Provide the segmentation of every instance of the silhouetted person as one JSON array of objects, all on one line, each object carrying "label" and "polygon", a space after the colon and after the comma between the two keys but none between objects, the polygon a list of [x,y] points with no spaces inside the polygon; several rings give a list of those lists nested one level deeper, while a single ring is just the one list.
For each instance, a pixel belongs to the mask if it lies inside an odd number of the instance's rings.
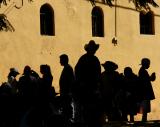
[{"label": "silhouetted person", "polygon": [[[17,113],[16,115],[17,107],[16,109],[17,105],[17,101],[16,99],[17,93],[17,82],[16,77],[19,73],[17,69],[15,68],[10,68],[10,71],[7,77],[8,79],[8,81],[2,84],[0,88],[1,89],[0,98],[1,100],[0,109],[0,126],[11,126],[15,127],[16,119]],[[3,124],[5,125],[1,125],[1,124]]]},{"label": "silhouetted person", "polygon": [[36,77],[33,75],[32,74],[33,71],[32,71],[30,66],[26,65],[23,70],[23,74],[22,75],[19,79],[19,85],[18,83],[19,87],[18,86],[19,90],[18,94],[20,98],[19,101],[20,99],[18,106],[19,108],[18,109],[20,116],[20,118],[23,118],[23,114],[24,116],[28,110],[29,110],[36,105],[36,101],[38,96],[38,77]]},{"label": "silhouetted person", "polygon": [[95,127],[99,126],[98,123],[98,118],[96,118],[99,114],[98,110],[100,110],[96,107],[97,105],[97,94],[99,82],[100,82],[101,68],[99,60],[95,55],[95,54],[99,47],[99,44],[96,44],[95,41],[91,40],[89,43],[84,46],[84,48],[86,52],[86,54],[82,55],[78,61],[75,67],[75,75],[77,84],[77,89],[76,93],[78,98],[84,109],[83,110],[85,122],[90,126],[88,127]]},{"label": "silhouetted person", "polygon": [[30,66],[26,65],[24,68],[22,76],[19,78],[19,95],[26,98],[26,99],[30,97],[32,97],[29,99],[32,99],[37,96],[38,96],[38,90],[37,92],[38,86],[38,77],[34,76],[33,72],[34,73],[36,73],[32,71]]},{"label": "silhouetted person", "polygon": [[97,90],[98,84],[100,80],[101,68],[100,63],[98,59],[95,55],[95,54],[99,47],[99,44],[97,44],[92,40],[87,44],[86,44],[84,48],[87,53],[81,56],[77,63],[75,67],[75,74],[76,80],[78,83],[79,87],[81,87],[83,91],[84,92],[80,91],[81,96],[84,96],[83,100],[88,98],[94,94],[95,94],[96,90]]},{"label": "silhouetted person", "polygon": [[62,54],[60,57],[60,63],[62,67],[63,65],[63,69],[60,77],[59,83],[60,87],[60,96],[62,100],[62,102],[63,112],[66,118],[66,122],[69,122],[69,120],[72,116],[71,98],[71,92],[73,84],[75,79],[72,67],[70,66],[68,62],[69,62],[68,56],[66,54]]},{"label": "silhouetted person", "polygon": [[133,69],[129,67],[125,67],[124,72],[124,89],[126,93],[125,102],[126,103],[124,107],[124,113],[125,111],[126,115],[129,114],[130,116],[130,121],[134,122],[132,121],[134,121],[134,117],[137,113],[138,111],[137,106],[139,95],[137,92],[137,91],[139,88],[138,79],[137,75],[134,74],[132,70]]},{"label": "silhouetted person", "polygon": [[[46,64],[42,64],[41,66],[40,64],[40,72],[42,75],[39,80],[38,85],[38,97],[36,101],[36,104],[34,110],[30,113],[29,118],[29,122],[32,126],[36,126],[40,125],[42,121],[45,121],[50,113],[50,109],[49,107],[52,97],[53,97],[51,93],[53,90],[52,84],[53,78],[51,71],[50,66]],[[36,116],[36,120],[35,118]]]},{"label": "silhouetted person", "polygon": [[50,67],[49,65],[40,65],[40,71],[42,75],[42,78],[40,80],[39,91],[40,89],[40,96],[43,97],[50,97],[50,90],[51,92],[53,78]]},{"label": "silhouetted person", "polygon": [[62,66],[64,67],[61,74],[59,82],[60,88],[60,96],[65,96],[71,94],[72,85],[73,85],[75,79],[72,67],[70,66],[68,62],[69,62],[68,56],[66,54],[62,54],[60,57],[60,62],[61,66]]},{"label": "silhouetted person", "polygon": [[101,66],[103,66],[105,70],[106,71],[102,72],[101,77],[101,90],[103,101],[104,110],[107,116],[108,116],[108,120],[111,121],[117,120],[116,121],[120,120],[120,115],[118,111],[119,110],[117,106],[118,106],[117,103],[120,100],[116,100],[116,95],[119,91],[119,88],[121,84],[120,83],[120,76],[118,72],[119,71],[115,71],[118,69],[118,65],[115,63],[111,61],[107,61]]},{"label": "silhouetted person", "polygon": [[154,99],[155,99],[155,97],[151,82],[152,80],[153,82],[156,78],[155,73],[152,73],[150,76],[147,71],[147,70],[150,66],[150,60],[147,58],[143,58],[141,61],[141,67],[139,71],[139,76],[141,88],[139,89],[141,89],[142,97],[142,101],[141,105],[142,109],[142,121],[147,121],[147,113],[151,112],[151,106],[150,101]]},{"label": "silhouetted person", "polygon": [[17,85],[18,83],[16,77],[19,73],[17,69],[15,68],[10,68],[10,71],[7,77],[8,81],[2,84],[1,89],[1,95],[4,96],[15,96],[16,95],[18,91],[17,90]]}]

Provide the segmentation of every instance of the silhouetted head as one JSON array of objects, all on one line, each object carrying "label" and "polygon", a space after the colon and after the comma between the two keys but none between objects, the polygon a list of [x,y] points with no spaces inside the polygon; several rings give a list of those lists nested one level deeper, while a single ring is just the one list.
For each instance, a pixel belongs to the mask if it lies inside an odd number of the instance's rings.
[{"label": "silhouetted head", "polygon": [[127,77],[130,77],[133,73],[132,68],[130,67],[125,67],[124,71],[124,75]]},{"label": "silhouetted head", "polygon": [[67,64],[68,64],[68,62],[69,60],[67,55],[66,54],[62,54],[61,56],[60,54],[60,64],[63,66]]},{"label": "silhouetted head", "polygon": [[27,65],[24,67],[23,74],[23,75],[27,75],[31,74],[31,67]]},{"label": "silhouetted head", "polygon": [[46,65],[40,65],[40,70],[41,74],[45,75],[50,74],[51,74],[51,70],[49,65],[45,64]]},{"label": "silhouetted head", "polygon": [[143,66],[146,70],[147,69],[150,67],[150,60],[147,58],[143,58],[141,61],[142,68]]},{"label": "silhouetted head", "polygon": [[10,71],[8,75],[8,78],[12,76],[15,77],[19,74],[18,70],[15,68],[10,68]]},{"label": "silhouetted head", "polygon": [[103,66],[105,70],[109,70],[113,71],[117,69],[118,69],[118,65],[115,63],[111,61],[107,61],[103,64],[101,65]]},{"label": "silhouetted head", "polygon": [[99,44],[96,44],[94,40],[90,40],[89,43],[84,46],[84,48],[87,52],[88,53],[94,54],[98,49],[99,48]]}]

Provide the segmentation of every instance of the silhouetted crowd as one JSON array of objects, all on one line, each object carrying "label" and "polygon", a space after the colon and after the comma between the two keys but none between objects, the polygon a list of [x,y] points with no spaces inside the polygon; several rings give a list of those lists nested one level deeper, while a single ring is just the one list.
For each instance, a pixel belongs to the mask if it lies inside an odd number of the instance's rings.
[{"label": "silhouetted crowd", "polygon": [[[60,63],[63,67],[59,80],[60,96],[55,91],[54,86],[52,86],[53,77],[49,65],[40,65],[40,72],[43,76],[40,76],[28,65],[24,67],[23,73],[17,81],[16,77],[20,74],[16,68],[10,68],[10,71],[8,75],[8,81],[4,82],[0,87],[0,127],[101,127],[108,121],[126,121],[134,122],[134,118],[137,113],[142,113],[142,121],[147,121],[147,115],[151,110],[151,100],[155,99],[155,97],[151,82],[156,79],[155,73],[148,74],[147,70],[150,66],[150,60],[147,58],[142,58],[138,75],[134,74],[131,67],[125,67],[123,73],[117,72],[118,65],[112,61],[107,61],[101,64],[95,54],[99,47],[99,43],[97,45],[93,39],[89,43],[84,46],[86,53],[80,57],[74,69],[72,67],[69,63],[69,57],[65,54],[60,55]],[[105,68],[101,73],[101,65]]]}]

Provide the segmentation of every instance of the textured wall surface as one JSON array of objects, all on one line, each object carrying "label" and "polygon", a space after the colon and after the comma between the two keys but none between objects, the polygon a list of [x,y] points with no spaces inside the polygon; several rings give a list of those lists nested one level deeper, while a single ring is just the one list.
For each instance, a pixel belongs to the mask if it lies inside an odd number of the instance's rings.
[{"label": "textured wall surface", "polygon": [[[123,0],[117,0],[116,27],[116,31],[115,30],[115,7],[110,7],[106,5],[99,3],[95,4],[103,10],[104,16],[104,37],[92,37],[92,32],[91,13],[93,7],[89,1],[85,0],[36,0],[32,3],[28,3],[25,0],[22,9],[11,8],[7,13],[7,18],[15,29],[15,32],[6,32],[4,31],[0,32],[0,82],[5,82],[10,67],[15,67],[19,70],[22,75],[23,69],[25,65],[29,65],[35,70],[39,73],[39,68],[40,64],[47,64],[51,66],[52,72],[54,79],[53,84],[58,92],[58,86],[59,78],[62,68],[59,63],[59,56],[63,53],[68,54],[70,60],[70,64],[74,67],[78,59],[84,53],[84,46],[88,41],[92,39],[99,43],[100,47],[96,54],[99,58],[102,64],[107,60],[111,60],[115,62],[119,65],[118,71],[122,74],[124,67],[128,66],[132,67],[133,71],[137,74],[140,67],[139,65],[142,58],[146,57],[150,58],[151,62],[151,66],[148,71],[151,73],[156,71],[157,78],[153,85],[154,90],[156,95],[156,100],[153,101],[152,106],[153,108],[150,114],[150,119],[160,119],[159,112],[160,114],[160,96],[159,92],[160,88],[159,84],[160,82],[160,17],[160,8],[151,8],[155,15],[155,35],[141,35],[139,29],[139,12],[135,10],[133,3],[129,3],[129,1]],[[46,3],[53,7],[55,16],[55,36],[44,36],[40,35],[40,7]],[[118,41],[117,47],[112,44],[112,39],[115,35],[116,32]],[[8,6],[0,8],[0,13],[4,13],[8,8],[12,1],[11,1]],[[17,6],[21,6],[20,2],[16,1]]]}]

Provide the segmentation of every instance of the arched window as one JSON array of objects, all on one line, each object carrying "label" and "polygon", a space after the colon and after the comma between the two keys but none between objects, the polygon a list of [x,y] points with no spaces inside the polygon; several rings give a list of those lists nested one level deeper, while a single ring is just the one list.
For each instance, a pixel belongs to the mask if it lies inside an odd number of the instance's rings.
[{"label": "arched window", "polygon": [[104,37],[104,17],[102,9],[96,6],[96,7],[93,8],[92,13],[92,36],[100,37]]},{"label": "arched window", "polygon": [[145,14],[142,12],[140,12],[140,34],[149,34],[154,35],[155,33],[154,19],[154,15],[153,12],[149,11],[151,12],[149,12]]},{"label": "arched window", "polygon": [[55,31],[54,16],[54,11],[50,5],[49,4],[45,4],[41,6],[40,11],[40,29],[41,35],[48,35],[53,36],[55,35]]}]

